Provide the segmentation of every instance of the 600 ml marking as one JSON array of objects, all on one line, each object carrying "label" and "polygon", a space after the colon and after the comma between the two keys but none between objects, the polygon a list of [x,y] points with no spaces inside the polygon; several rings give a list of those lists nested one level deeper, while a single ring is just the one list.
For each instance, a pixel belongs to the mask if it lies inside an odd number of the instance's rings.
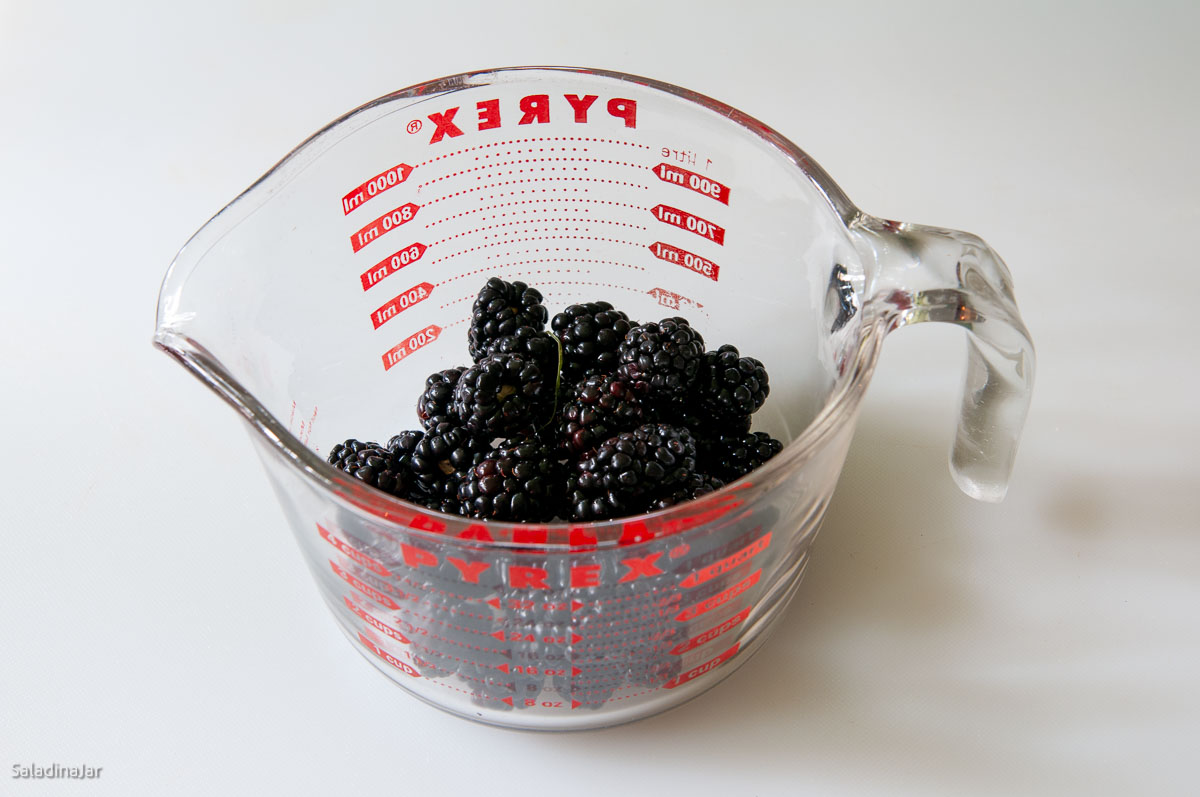
[{"label": "600 ml marking", "polygon": [[408,356],[437,339],[442,331],[438,325],[431,325],[416,333],[383,354],[382,359],[385,370],[389,370]]},{"label": "600 ml marking", "polygon": [[416,204],[407,203],[394,209],[374,220],[352,235],[350,239],[353,250],[357,252],[370,243],[386,233],[412,220],[419,208]]},{"label": "600 ml marking", "polygon": [[712,261],[690,252],[661,242],[656,242],[649,245],[649,249],[658,259],[677,264],[714,281],[718,281],[719,271],[719,266]]},{"label": "600 ml marking", "polygon": [[730,191],[729,187],[697,173],[665,163],[660,163],[651,170],[663,181],[684,187],[712,198],[724,204],[729,205]]},{"label": "600 ml marking", "polygon": [[346,194],[342,199],[343,213],[347,215],[368,200],[405,181],[412,172],[413,167],[407,164],[401,163],[369,179]]},{"label": "600 ml marking", "polygon": [[413,243],[385,258],[359,277],[364,291],[378,284],[381,280],[420,259],[428,248],[424,243]]},{"label": "600 ml marking", "polygon": [[660,204],[651,209],[651,213],[661,222],[692,232],[723,246],[725,235],[725,229],[705,219],[677,208]]},{"label": "600 ml marking", "polygon": [[425,300],[432,292],[434,286],[427,282],[422,282],[398,295],[372,313],[371,320],[376,330],[385,323],[395,317],[401,312]]}]

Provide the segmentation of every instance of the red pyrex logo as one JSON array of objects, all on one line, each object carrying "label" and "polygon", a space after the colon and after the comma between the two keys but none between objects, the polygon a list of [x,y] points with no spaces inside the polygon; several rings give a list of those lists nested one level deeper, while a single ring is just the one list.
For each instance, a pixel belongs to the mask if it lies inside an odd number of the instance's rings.
[{"label": "red pyrex logo", "polygon": [[[571,116],[575,123],[586,124],[593,119],[592,109],[599,97],[594,95],[563,94],[562,99],[546,94],[536,94],[521,97],[515,109],[502,107],[500,99],[481,100],[475,104],[476,119],[471,120],[459,115],[463,107],[457,106],[426,116],[434,126],[429,143],[434,144],[448,138],[454,138],[464,135],[464,127],[473,127],[480,131],[498,128],[516,118],[516,125],[545,124],[554,116],[562,115]],[[624,98],[612,98],[603,103],[606,115],[621,120],[625,128],[636,128],[637,104],[635,100]],[[413,122],[409,128],[412,133],[418,131],[424,126]]]}]

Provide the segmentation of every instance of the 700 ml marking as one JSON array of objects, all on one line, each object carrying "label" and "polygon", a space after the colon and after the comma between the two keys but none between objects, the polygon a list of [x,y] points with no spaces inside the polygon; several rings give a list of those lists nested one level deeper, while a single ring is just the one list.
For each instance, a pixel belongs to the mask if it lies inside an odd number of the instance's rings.
[{"label": "700 ml marking", "polygon": [[724,245],[725,229],[705,219],[677,208],[660,204],[651,209],[651,213],[661,222],[692,232],[718,244]]}]

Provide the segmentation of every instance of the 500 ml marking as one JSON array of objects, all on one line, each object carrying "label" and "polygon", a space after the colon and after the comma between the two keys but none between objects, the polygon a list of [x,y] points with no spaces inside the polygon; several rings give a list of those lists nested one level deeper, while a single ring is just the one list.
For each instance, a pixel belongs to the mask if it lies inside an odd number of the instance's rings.
[{"label": "500 ml marking", "polygon": [[710,197],[724,204],[729,205],[730,188],[703,175],[665,163],[660,163],[652,170],[662,181],[681,186]]},{"label": "500 ml marking", "polygon": [[368,200],[397,185],[404,182],[412,172],[413,167],[407,164],[401,163],[369,179],[346,194],[342,199],[343,213],[347,215]]},{"label": "500 ml marking", "polygon": [[357,252],[370,243],[384,234],[412,220],[415,216],[419,208],[416,204],[406,203],[374,220],[352,235],[350,239],[354,251]]},{"label": "500 ml marking", "polygon": [[725,229],[700,217],[677,208],[660,204],[651,209],[651,213],[661,222],[692,232],[723,246],[725,235]]},{"label": "500 ml marking", "polygon": [[372,313],[371,319],[375,329],[380,328],[385,323],[395,317],[401,312],[425,300],[432,292],[434,286],[427,282],[423,282],[398,295]]},{"label": "500 ml marking", "polygon": [[383,354],[382,358],[384,369],[388,370],[407,357],[430,343],[437,340],[442,330],[438,325],[431,325],[414,334]]},{"label": "500 ml marking", "polygon": [[714,281],[718,281],[719,271],[719,265],[705,258],[677,247],[660,242],[656,242],[649,245],[649,249],[658,259],[668,262],[675,263]]},{"label": "500 ml marking", "polygon": [[369,289],[386,277],[415,262],[421,258],[427,249],[426,245],[422,243],[414,243],[385,258],[359,277],[364,291]]}]

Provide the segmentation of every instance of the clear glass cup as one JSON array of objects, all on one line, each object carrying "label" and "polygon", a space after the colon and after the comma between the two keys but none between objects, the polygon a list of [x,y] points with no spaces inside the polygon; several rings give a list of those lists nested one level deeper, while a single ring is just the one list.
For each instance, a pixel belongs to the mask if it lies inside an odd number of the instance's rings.
[{"label": "clear glass cup", "polygon": [[[915,322],[948,321],[968,330],[967,374],[950,472],[966,494],[988,501],[1003,498],[1030,396],[1035,358],[1002,260],[971,234],[882,220],[861,213],[809,156],[764,124],[712,99],[652,80],[592,69],[517,68],[458,75],[395,92],[350,112],[299,146],[197,232],[174,260],[162,285],[154,341],[234,407],[245,419],[272,484],[324,598],[352,644],[393,681],[433,705],[482,722],[527,729],[580,729],[621,723],[665,710],[714,685],[750,657],[799,585],[809,550],[842,466],[860,403],[887,332]],[[384,441],[403,428],[417,428],[414,406],[428,373],[466,363],[466,328],[474,295],[489,276],[528,282],[542,292],[552,313],[573,302],[606,299],[638,321],[687,316],[712,348],[726,342],[763,361],[771,376],[771,393],[754,424],[787,444],[768,464],[710,496],[654,513],[609,522],[512,525],[443,515],[377,492],[325,463],[328,448],[348,436]]]}]

